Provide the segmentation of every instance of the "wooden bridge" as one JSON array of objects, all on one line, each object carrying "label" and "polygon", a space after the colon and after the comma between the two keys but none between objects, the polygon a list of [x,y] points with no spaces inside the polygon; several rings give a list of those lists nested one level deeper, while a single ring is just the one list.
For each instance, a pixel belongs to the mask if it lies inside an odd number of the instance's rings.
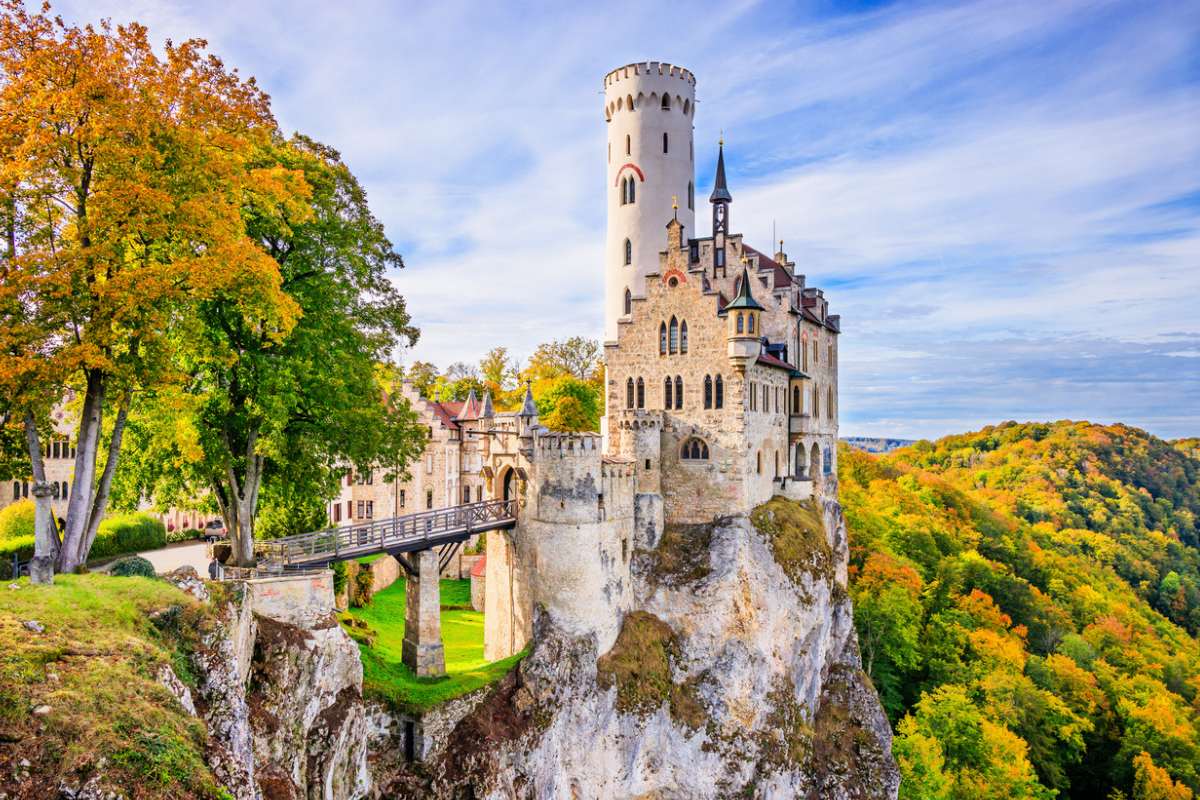
[{"label": "wooden bridge", "polygon": [[382,553],[396,556],[410,574],[413,570],[403,554],[441,548],[442,562],[448,562],[459,545],[475,534],[490,530],[510,528],[516,524],[517,500],[511,499],[478,502],[377,520],[255,543],[258,561],[283,569],[299,569]]}]

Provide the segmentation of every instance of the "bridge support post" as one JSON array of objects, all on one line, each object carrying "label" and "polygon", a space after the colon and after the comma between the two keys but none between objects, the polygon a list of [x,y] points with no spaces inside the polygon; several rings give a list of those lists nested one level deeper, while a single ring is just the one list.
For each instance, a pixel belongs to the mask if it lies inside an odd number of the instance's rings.
[{"label": "bridge support post", "polygon": [[407,577],[405,630],[402,647],[402,661],[411,668],[418,677],[437,677],[445,674],[445,659],[440,627],[440,596],[439,587],[440,569],[438,553],[433,548],[414,553],[411,559],[414,569]]}]

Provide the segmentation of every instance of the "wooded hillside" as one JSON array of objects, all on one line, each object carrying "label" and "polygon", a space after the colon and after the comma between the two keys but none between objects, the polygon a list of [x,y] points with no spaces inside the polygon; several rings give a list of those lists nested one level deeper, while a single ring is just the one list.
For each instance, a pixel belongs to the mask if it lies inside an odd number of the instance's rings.
[{"label": "wooded hillside", "polygon": [[1065,421],[1051,424],[1007,424],[906,448],[878,457],[843,447],[840,464],[841,495],[851,532],[851,587],[864,662],[897,729],[895,751],[904,774],[901,798],[1191,798],[1200,786],[1200,552],[1197,548],[1200,510],[1200,463],[1193,448],[1165,442],[1135,428]]}]

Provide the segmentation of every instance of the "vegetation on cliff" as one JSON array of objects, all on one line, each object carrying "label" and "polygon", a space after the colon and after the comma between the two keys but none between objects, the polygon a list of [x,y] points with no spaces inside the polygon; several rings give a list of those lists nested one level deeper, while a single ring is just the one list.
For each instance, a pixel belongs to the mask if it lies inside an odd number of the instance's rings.
[{"label": "vegetation on cliff", "polygon": [[58,797],[61,785],[78,787],[98,775],[101,787],[125,791],[130,798],[210,798],[227,796],[214,779],[204,759],[206,736],[204,722],[188,713],[158,679],[159,672],[170,666],[185,685],[193,680],[188,665],[195,620],[184,619],[200,611],[198,604],[182,591],[163,581],[139,577],[92,575],[57,575],[54,586],[33,586],[25,579],[0,589],[0,753],[0,793],[15,797]]},{"label": "vegetation on cliff", "polygon": [[840,455],[841,494],[851,538],[851,588],[863,659],[897,731],[895,752],[904,774],[901,798],[1190,798],[1200,787],[1200,555],[1197,549],[1200,467],[1192,448],[1167,443],[1129,426],[1061,422],[1052,424],[1006,424],[877,457],[845,448]]}]

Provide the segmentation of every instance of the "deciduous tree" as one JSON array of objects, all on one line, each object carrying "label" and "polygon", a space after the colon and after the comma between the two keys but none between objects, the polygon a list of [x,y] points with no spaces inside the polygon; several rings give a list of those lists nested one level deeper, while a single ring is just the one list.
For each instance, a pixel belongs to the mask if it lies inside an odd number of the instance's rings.
[{"label": "deciduous tree", "polygon": [[[247,202],[286,208],[303,186],[290,172],[252,162],[274,125],[265,94],[205,52],[203,41],[168,43],[159,57],[141,25],[72,27],[47,12],[28,13],[19,0],[0,0],[0,121],[0,212],[8,243],[0,299],[6,353],[0,364],[0,394],[8,397],[22,419],[34,478],[41,479],[39,418],[72,386],[83,396],[75,437],[77,453],[58,568],[69,571],[84,563],[103,515],[121,450],[123,432],[133,394],[169,376],[171,343],[165,334],[198,303],[223,298],[228,315],[258,327],[264,339],[278,342],[294,324],[297,307],[281,290],[277,263],[248,236],[242,213]],[[106,444],[102,442],[106,414],[112,419]]]}]

